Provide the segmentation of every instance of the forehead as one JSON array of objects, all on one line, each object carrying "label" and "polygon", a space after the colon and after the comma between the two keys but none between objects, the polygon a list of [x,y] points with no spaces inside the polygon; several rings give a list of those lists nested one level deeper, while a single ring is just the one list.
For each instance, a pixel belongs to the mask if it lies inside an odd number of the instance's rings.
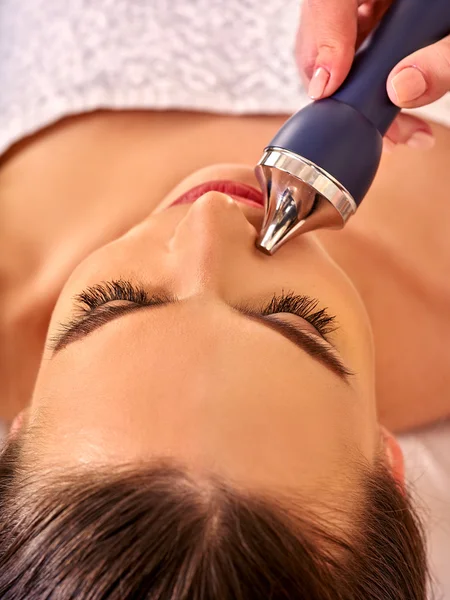
[{"label": "forehead", "polygon": [[[76,460],[132,458],[172,453],[196,460],[207,460],[216,456],[234,456],[246,468],[256,460],[260,464],[278,462],[280,452],[289,456],[302,456],[315,448],[329,462],[344,450],[343,442],[357,425],[354,393],[319,364],[274,332],[227,310],[218,310],[206,315],[194,310],[183,316],[179,309],[168,307],[156,313],[135,313],[111,323],[82,342],[74,344],[45,365],[40,375],[33,401],[34,407],[43,406],[53,415],[49,438],[59,453]],[[323,450],[324,438],[333,452]]]},{"label": "forehead", "polygon": [[[231,309],[222,302],[195,303],[171,305],[152,310],[140,311],[117,318],[79,341],[73,343],[50,360],[43,362],[37,385],[64,386],[65,382],[70,382],[70,388],[75,390],[89,380],[89,385],[109,388],[119,385],[136,391],[140,388],[157,392],[159,388],[188,391],[192,386],[197,395],[204,389],[226,390],[237,377],[239,385],[251,384],[255,390],[260,388],[259,382],[264,375],[281,389],[298,377],[316,387],[316,391],[337,385],[336,377],[304,352],[279,334]],[[267,369],[268,364],[273,364],[274,369]]]}]

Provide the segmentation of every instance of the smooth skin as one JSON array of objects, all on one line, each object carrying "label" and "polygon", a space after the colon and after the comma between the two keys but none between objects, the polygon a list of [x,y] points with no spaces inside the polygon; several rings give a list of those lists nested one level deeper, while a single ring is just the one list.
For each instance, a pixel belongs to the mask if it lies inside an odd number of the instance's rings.
[{"label": "smooth skin", "polygon": [[[93,251],[114,240],[147,217],[181,180],[205,165],[230,161],[251,165],[257,162],[262,147],[280,126],[285,117],[228,117],[189,113],[103,112],[67,119],[17,145],[0,164],[1,211],[0,230],[1,313],[1,417],[10,421],[28,404],[32,394],[51,313],[62,288],[75,267]],[[447,391],[450,387],[447,341],[450,335],[450,286],[446,273],[450,272],[450,245],[448,237],[450,180],[442,175],[448,168],[450,133],[446,128],[433,126],[437,141],[435,149],[425,152],[398,147],[392,155],[385,155],[376,180],[367,198],[344,230],[337,232],[318,231],[316,237],[354,284],[368,312],[375,343],[376,395],[381,424],[396,432],[429,423],[450,414]]]},{"label": "smooth skin", "polygon": [[[257,185],[251,167],[219,164],[232,157],[239,163],[255,164],[264,141],[281,125],[281,117],[225,117],[199,114],[104,111],[65,120],[16,146],[5,158],[0,169],[3,214],[1,239],[10,241],[9,252],[1,255],[5,286],[3,306],[2,410],[12,416],[32,402],[21,425],[42,424],[33,449],[43,464],[137,460],[164,454],[182,458],[196,469],[212,468],[248,485],[288,488],[300,486],[327,496],[347,488],[357,459],[370,463],[381,448],[399,480],[404,476],[401,454],[394,438],[385,434],[384,426],[396,431],[448,416],[448,401],[442,392],[450,386],[447,364],[449,285],[442,273],[450,267],[450,249],[444,221],[449,222],[449,205],[441,195],[435,199],[438,214],[423,210],[425,191],[430,195],[429,177],[444,171],[450,146],[449,131],[436,127],[437,146],[427,154],[404,149],[385,159],[372,193],[344,231],[302,235],[270,258],[253,247],[262,212],[219,193],[208,193],[193,204],[161,210],[182,192],[207,179],[226,178]],[[336,316],[340,327],[331,337],[339,354],[355,375],[346,383],[274,331],[235,313],[231,307],[241,302],[257,305],[284,289],[314,296]],[[182,303],[117,319],[51,357],[49,349],[40,357],[51,316],[50,335],[73,314],[72,297],[87,285],[118,277],[129,278],[151,290],[156,286],[178,296]],[[450,192],[444,180],[438,182],[444,196]],[[281,316],[304,326],[298,316]]]},{"label": "smooth skin", "polygon": [[[372,339],[368,318],[355,288],[313,236],[304,236],[273,258],[261,254],[254,246],[263,211],[237,202],[222,192],[208,192],[193,204],[163,209],[171,200],[203,180],[224,179],[254,183],[253,171],[247,167],[217,165],[198,171],[181,183],[149,217],[126,234],[88,257],[73,273],[61,293],[50,323],[49,335],[74,312],[72,298],[80,289],[119,277],[140,283],[145,289],[178,297],[178,304],[144,310],[117,319],[53,355],[50,349],[45,352],[31,404],[31,419],[43,408],[47,433],[39,460],[69,463],[138,460],[163,455],[175,456],[197,470],[210,469],[248,486],[295,489],[300,483],[314,495],[329,487],[330,497],[342,474],[350,476],[355,469],[353,459],[363,456],[370,465],[381,443],[376,415]],[[231,307],[243,304],[256,308],[284,289],[314,296],[338,318],[339,328],[329,338],[344,362],[355,374],[346,382],[278,333],[237,313]],[[272,317],[288,321],[314,334],[304,319],[285,313]]]},{"label": "smooth skin", "polygon": [[[248,487],[305,491],[317,499],[352,499],[358,460],[370,465],[380,451],[400,483],[404,478],[401,450],[386,426],[396,432],[449,416],[450,373],[447,367],[450,294],[449,194],[448,159],[450,132],[417,120],[408,124],[436,137],[436,147],[428,155],[403,149],[383,162],[376,182],[360,210],[342,233],[318,232],[297,237],[270,258],[254,248],[263,213],[222,193],[208,192],[193,204],[166,208],[174,198],[203,180],[226,179],[257,185],[252,168],[265,144],[279,128],[284,117],[232,117],[184,113],[100,111],[63,120],[16,145],[0,163],[1,373],[1,409],[6,419],[17,415],[9,435],[38,424],[27,444],[41,466],[129,462],[164,456],[173,456],[198,471],[212,470]],[[238,313],[233,307],[243,303],[256,307],[282,291],[309,294],[336,316],[339,327],[329,337],[334,350],[353,373],[346,382],[277,332]],[[54,354],[47,342],[74,313],[73,296],[88,286],[119,278],[178,297],[179,304],[142,310],[118,318]],[[359,17],[373,18],[369,3],[319,0],[305,4],[306,27],[320,8],[317,30],[309,26],[307,62],[329,74],[321,94],[317,87],[324,72],[316,76],[314,97],[330,94],[341,84],[351,64]],[[432,85],[422,95],[423,104],[449,87],[443,60]],[[316,336],[302,318],[284,313],[272,318],[285,319]],[[428,49],[416,58],[426,72]],[[390,94],[400,89],[391,77],[387,83]]]},{"label": "smooth skin", "polygon": [[[192,470],[218,472],[241,485],[258,488],[307,491],[310,496],[330,500],[356,482],[357,460],[371,464],[380,450],[390,458],[398,455],[396,441],[379,427],[376,411],[373,345],[369,319],[355,287],[313,235],[301,236],[273,257],[265,256],[254,247],[264,209],[251,207],[218,192],[208,192],[192,204],[167,208],[173,199],[202,182],[223,179],[256,185],[253,168],[235,165],[216,165],[194,172],[160,201],[150,215],[127,233],[89,255],[74,271],[62,289],[51,319],[47,341],[76,313],[73,296],[90,286],[120,278],[140,285],[150,292],[178,297],[179,304],[138,311],[109,323],[56,353],[47,345],[24,426],[41,424],[37,439],[30,439],[38,450],[38,461],[43,466],[132,462],[166,455],[186,462]],[[284,290],[312,296],[337,317],[339,327],[328,339],[352,374],[346,382],[278,333],[237,313],[232,307],[244,304],[256,308]],[[284,313],[276,316],[316,335],[302,318]],[[401,458],[390,463],[400,481],[403,476]]]}]

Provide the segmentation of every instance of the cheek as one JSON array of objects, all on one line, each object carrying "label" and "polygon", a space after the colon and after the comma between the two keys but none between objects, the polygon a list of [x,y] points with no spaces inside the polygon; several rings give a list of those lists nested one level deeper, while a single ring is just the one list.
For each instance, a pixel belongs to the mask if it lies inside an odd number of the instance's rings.
[{"label": "cheek", "polygon": [[[335,333],[337,346],[344,360],[349,364],[350,368],[356,375],[355,380],[362,387],[361,392],[372,394],[374,389],[374,347],[372,331],[367,311],[358,292],[346,275],[340,271],[336,272],[341,276],[334,281],[330,278],[325,285],[329,288],[330,308],[336,313],[336,321],[338,328]],[[325,295],[327,290],[323,290]]]},{"label": "cheek", "polygon": [[[75,309],[77,305],[75,299],[77,295],[90,286],[112,279],[118,279],[122,276],[129,276],[128,270],[123,267],[130,262],[128,253],[120,248],[115,248],[115,243],[97,250],[93,253],[77,266],[68,279],[60,293],[52,314],[47,335],[47,347],[48,345],[48,339],[60,328],[60,324],[69,322],[79,312]],[[48,349],[46,353],[48,355]]]},{"label": "cheek", "polygon": [[300,246],[295,244],[297,240],[293,240],[289,254],[286,254],[282,269],[292,277],[299,292],[316,296],[322,305],[327,306],[337,315],[337,320],[341,326],[349,328],[354,335],[361,335],[367,339],[371,339],[370,326],[367,313],[359,293],[347,275],[322,247],[313,235],[306,234],[303,238],[308,238],[308,244]]},{"label": "cheek", "polygon": [[161,260],[157,256],[155,245],[150,246],[146,241],[145,237],[135,228],[117,240],[97,250],[90,255],[74,269],[61,292],[56,305],[55,312],[66,311],[72,307],[73,297],[85,288],[107,280],[125,278],[133,279],[143,275]]},{"label": "cheek", "polygon": [[285,272],[295,273],[294,281],[295,287],[299,292],[314,296],[320,299],[321,306],[327,307],[331,314],[335,314],[338,327],[335,333],[331,334],[331,339],[336,345],[344,360],[357,375],[364,388],[363,392],[372,394],[374,386],[374,351],[371,327],[367,311],[357,290],[347,275],[333,260],[313,236],[311,236],[307,253],[300,254],[299,249],[294,247],[296,240],[293,240],[292,247],[284,265]]},{"label": "cheek", "polygon": [[101,248],[94,252],[75,268],[60,293],[51,317],[47,339],[47,347],[49,338],[59,327],[61,323],[66,323],[77,314],[75,297],[86,288],[102,282],[120,279],[126,279],[146,285],[150,289],[166,289],[169,285],[169,276],[170,270],[167,255],[164,251],[164,246],[155,242],[156,232],[161,236],[167,236],[167,230],[175,225],[167,222],[160,227],[155,227],[154,223],[149,220],[141,223],[117,240]]}]

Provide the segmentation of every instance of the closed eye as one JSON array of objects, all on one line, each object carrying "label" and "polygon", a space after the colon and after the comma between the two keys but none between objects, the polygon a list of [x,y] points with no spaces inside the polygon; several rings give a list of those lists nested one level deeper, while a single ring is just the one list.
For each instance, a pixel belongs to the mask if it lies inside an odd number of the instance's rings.
[{"label": "closed eye", "polygon": [[[326,313],[325,309],[317,309],[319,300],[305,296],[299,296],[289,293],[273,297],[267,305],[257,309],[247,306],[230,307],[239,313],[276,331],[314,358],[321,362],[346,382],[352,374],[339,358],[336,351],[326,339],[325,335],[335,329],[334,318]],[[127,314],[146,308],[159,308],[167,305],[181,303],[176,297],[165,294],[150,294],[143,288],[124,280],[116,280],[90,287],[74,298],[80,314],[66,324],[62,324],[60,330],[49,340],[53,356],[72,343],[82,340],[96,330],[110,322]],[[306,332],[301,325],[297,326],[275,315],[288,312],[294,314],[309,322],[317,332],[316,336]]]}]

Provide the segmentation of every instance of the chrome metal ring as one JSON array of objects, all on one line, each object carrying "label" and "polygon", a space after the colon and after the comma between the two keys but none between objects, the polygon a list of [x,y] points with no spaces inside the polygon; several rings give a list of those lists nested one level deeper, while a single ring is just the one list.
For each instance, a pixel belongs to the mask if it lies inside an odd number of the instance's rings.
[{"label": "chrome metal ring", "polygon": [[344,223],[356,212],[357,206],[353,198],[346,188],[341,184],[331,175],[323,169],[309,160],[283,148],[268,146],[265,150],[263,155],[258,165],[270,167],[284,171],[310,185],[333,205],[342,217]]}]

